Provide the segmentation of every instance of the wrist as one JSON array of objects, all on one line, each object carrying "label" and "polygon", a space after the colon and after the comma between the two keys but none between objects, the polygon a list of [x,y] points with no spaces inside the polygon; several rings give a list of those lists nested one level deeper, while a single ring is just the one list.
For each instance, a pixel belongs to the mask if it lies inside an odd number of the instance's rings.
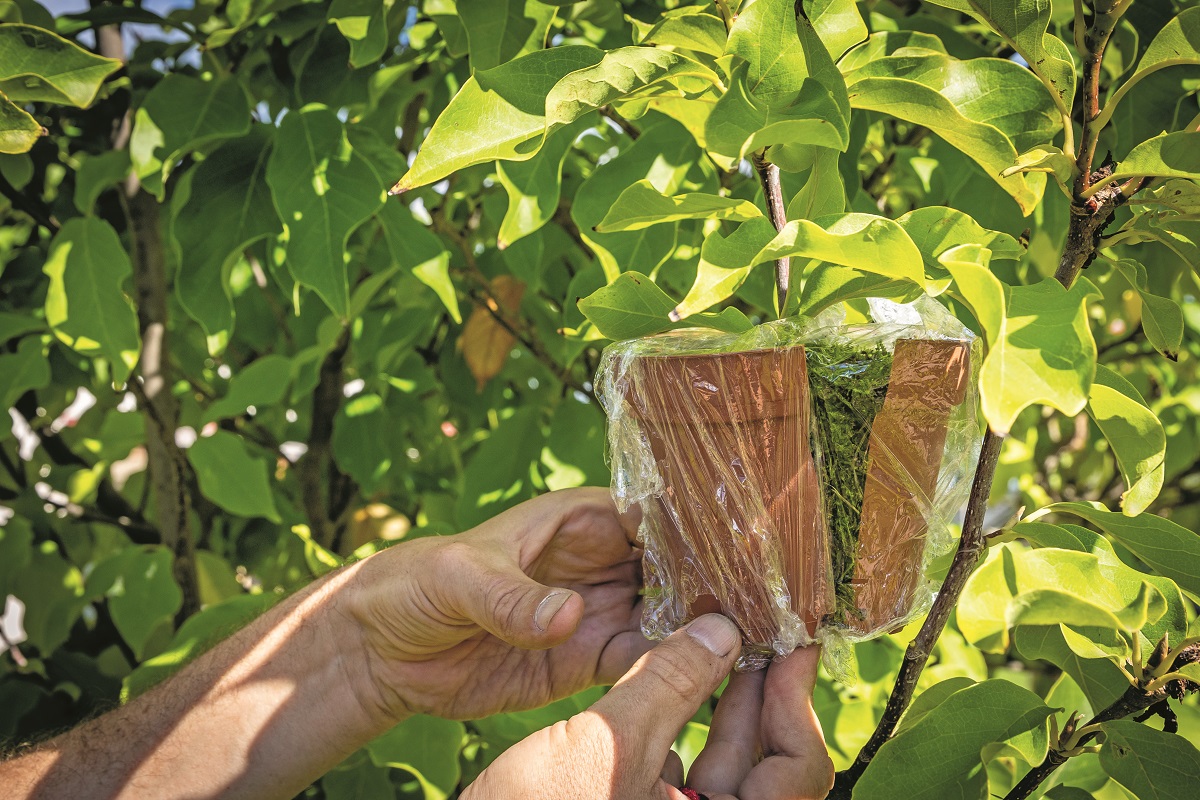
[{"label": "wrist", "polygon": [[333,664],[340,677],[338,683],[352,696],[352,701],[361,711],[365,722],[380,733],[385,732],[414,713],[403,695],[400,684],[389,675],[388,660],[378,647],[377,616],[374,612],[373,596],[379,589],[372,584],[373,565],[368,563],[379,556],[372,556],[338,571],[331,579],[330,597],[324,604],[328,610],[322,617],[323,636],[327,641]]}]

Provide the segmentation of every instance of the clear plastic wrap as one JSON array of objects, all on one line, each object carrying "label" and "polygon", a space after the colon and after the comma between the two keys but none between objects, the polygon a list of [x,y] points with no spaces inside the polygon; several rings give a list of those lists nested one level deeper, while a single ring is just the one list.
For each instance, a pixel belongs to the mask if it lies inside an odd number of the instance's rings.
[{"label": "clear plastic wrap", "polygon": [[931,298],[904,305],[872,300],[874,323],[845,324],[831,315],[766,323],[741,336],[704,329],[686,329],[608,346],[595,382],[609,419],[608,452],[618,506],[641,506],[646,594],[643,632],[660,639],[698,615],[718,610],[733,619],[744,633],[740,669],[760,668],[773,657],[821,640],[826,646],[826,663],[839,676],[850,672],[848,643],[896,630],[927,610],[936,588],[927,576],[928,564],[953,544],[950,526],[965,503],[980,444],[975,382],[982,349],[972,334]]}]

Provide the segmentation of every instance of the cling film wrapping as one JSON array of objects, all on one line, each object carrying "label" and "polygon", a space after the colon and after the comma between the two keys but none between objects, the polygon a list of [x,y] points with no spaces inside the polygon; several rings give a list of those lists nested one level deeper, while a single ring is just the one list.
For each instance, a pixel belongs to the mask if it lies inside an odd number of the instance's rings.
[{"label": "cling film wrapping", "polygon": [[973,335],[931,298],[907,305],[872,300],[873,323],[844,324],[832,314],[770,322],[741,335],[692,328],[611,344],[604,353],[595,384],[609,419],[608,448],[614,498],[622,509],[640,506],[645,587],[643,633],[660,639],[700,614],[720,611],[737,623],[744,637],[739,669],[754,669],[801,646],[823,642],[827,667],[842,677],[851,672],[849,643],[896,630],[927,610],[937,587],[928,576],[929,563],[953,546],[952,528],[965,504],[981,440],[975,384],[982,348]]}]

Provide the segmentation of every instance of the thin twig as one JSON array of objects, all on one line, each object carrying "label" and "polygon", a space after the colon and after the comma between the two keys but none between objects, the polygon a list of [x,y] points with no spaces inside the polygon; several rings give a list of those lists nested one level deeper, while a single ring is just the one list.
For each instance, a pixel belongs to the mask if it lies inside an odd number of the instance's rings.
[{"label": "thin twig", "polygon": [[[786,207],[783,199],[778,167],[766,160],[764,152],[760,151],[751,155],[751,161],[758,176],[764,195],[769,219],[777,231],[782,231],[786,223]],[[790,283],[790,258],[780,258],[775,261],[775,281],[779,316],[785,315],[787,295]]]}]

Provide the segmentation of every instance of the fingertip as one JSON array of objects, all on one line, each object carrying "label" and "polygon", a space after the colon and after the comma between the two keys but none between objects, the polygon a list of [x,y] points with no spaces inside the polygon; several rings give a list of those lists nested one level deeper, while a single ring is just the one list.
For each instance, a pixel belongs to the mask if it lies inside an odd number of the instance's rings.
[{"label": "fingertip", "polygon": [[582,619],[584,610],[584,601],[578,593],[567,589],[556,589],[544,597],[534,612],[534,628],[546,647],[556,646],[570,638],[576,631]]}]

